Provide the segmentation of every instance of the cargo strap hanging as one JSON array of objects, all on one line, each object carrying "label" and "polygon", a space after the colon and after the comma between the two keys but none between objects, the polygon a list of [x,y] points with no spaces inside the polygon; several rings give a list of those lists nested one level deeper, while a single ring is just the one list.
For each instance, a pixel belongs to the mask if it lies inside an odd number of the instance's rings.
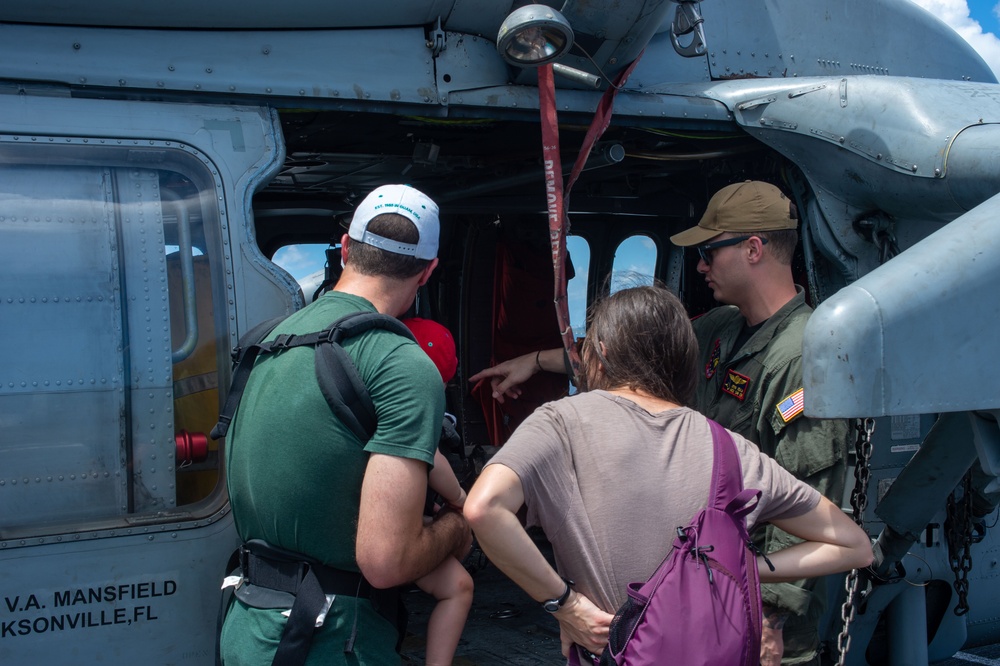
[{"label": "cargo strap hanging", "polygon": [[568,311],[566,271],[566,239],[569,223],[567,213],[570,191],[583,168],[593,146],[609,125],[615,96],[641,58],[641,55],[622,71],[602,96],[568,181],[563,188],[553,73],[551,64],[539,67],[538,74],[543,154],[549,234],[554,276],[554,301],[559,329],[568,361],[568,369],[572,380],[575,384],[580,368],[580,360],[576,348]]}]

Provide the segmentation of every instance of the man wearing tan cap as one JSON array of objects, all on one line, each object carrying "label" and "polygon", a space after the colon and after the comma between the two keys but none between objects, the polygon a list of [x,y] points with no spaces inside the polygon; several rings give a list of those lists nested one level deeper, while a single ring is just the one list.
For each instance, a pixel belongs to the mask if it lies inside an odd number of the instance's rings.
[{"label": "man wearing tan cap", "polygon": [[[777,188],[764,182],[748,181],[727,186],[713,196],[698,225],[671,237],[673,244],[696,249],[700,257],[697,267],[721,305],[693,321],[700,348],[703,381],[699,381],[694,405],[709,417],[758,444],[762,451],[839,505],[844,491],[849,424],[846,420],[814,419],[803,416],[802,346],[803,330],[812,310],[805,302],[804,291],[794,283],[791,264],[798,239],[796,206]],[[823,586],[814,581],[763,585],[764,617],[762,664],[818,664],[818,626],[825,602]],[[767,553],[785,547],[796,539],[772,527],[756,537]]]}]

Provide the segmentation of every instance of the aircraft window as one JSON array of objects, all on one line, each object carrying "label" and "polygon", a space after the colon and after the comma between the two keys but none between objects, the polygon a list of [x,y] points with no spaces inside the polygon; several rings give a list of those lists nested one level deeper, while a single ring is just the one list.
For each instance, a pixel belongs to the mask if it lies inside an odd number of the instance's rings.
[{"label": "aircraft window", "polygon": [[[330,244],[296,244],[283,246],[277,250],[272,258],[273,262],[286,271],[298,282],[307,303],[312,302],[314,296],[324,281],[327,258],[326,251],[330,248]],[[339,252],[335,258],[339,263]]]},{"label": "aircraft window", "polygon": [[[578,340],[582,340],[586,334],[588,298],[589,290],[589,270],[591,253],[590,246],[587,240],[581,236],[569,235],[566,241],[568,254],[571,259],[574,275],[567,283],[567,298],[569,310],[570,322],[574,336]],[[577,388],[570,381],[568,391],[570,395],[577,393]]]},{"label": "aircraft window", "polygon": [[213,496],[216,501],[203,503],[202,515],[218,509],[222,502],[216,445],[207,436],[219,413],[218,369],[228,362],[227,308],[213,305],[226,302],[217,184],[204,162],[182,150],[149,141],[151,148],[117,148],[78,144],[59,146],[0,144],[0,365],[4,370],[0,390],[0,491],[5,509],[0,528],[4,538],[83,531],[141,520],[174,521],[197,512],[178,508]]},{"label": "aircraft window", "polygon": [[610,289],[613,293],[625,288],[638,286],[653,285],[658,248],[654,240],[646,235],[637,235],[628,238],[620,243],[616,251],[613,263]]},{"label": "aircraft window", "polygon": [[[180,249],[180,247],[176,245],[166,245],[165,250],[166,254],[169,255],[178,252]],[[202,256],[204,253],[200,248],[196,247],[192,247],[191,252],[192,256]]]},{"label": "aircraft window", "polygon": [[589,284],[590,246],[586,239],[580,236],[568,235],[567,240],[567,248],[576,275],[567,282],[567,295],[571,325],[576,338],[581,339],[586,335],[586,318],[588,302]]}]

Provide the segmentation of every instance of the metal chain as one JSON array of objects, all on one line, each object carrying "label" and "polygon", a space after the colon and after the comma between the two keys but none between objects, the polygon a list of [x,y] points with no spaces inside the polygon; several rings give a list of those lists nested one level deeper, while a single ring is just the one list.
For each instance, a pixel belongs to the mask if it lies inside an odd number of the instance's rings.
[{"label": "metal chain", "polygon": [[[854,471],[855,483],[851,496],[851,503],[854,521],[863,529],[865,512],[868,501],[868,486],[870,478],[870,462],[872,451],[872,436],[876,421],[872,418],[859,419],[856,428],[858,434],[855,446],[856,462]],[[858,569],[854,569],[848,575],[845,582],[846,597],[840,613],[843,626],[837,640],[838,666],[843,666],[850,647],[851,637],[849,632],[850,626],[856,615],[860,577]]]},{"label": "metal chain", "polygon": [[958,600],[954,611],[955,615],[961,616],[969,613],[968,596],[969,587],[968,574],[972,567],[971,546],[973,540],[972,501],[971,487],[972,483],[971,468],[964,477],[961,485],[963,494],[961,500],[956,500],[954,490],[949,496],[947,502],[947,538],[949,554],[949,562],[955,576],[954,586]]},{"label": "metal chain", "polygon": [[854,520],[860,527],[864,528],[864,516],[868,501],[868,488],[870,477],[870,461],[873,449],[872,440],[875,424],[874,418],[867,418],[859,421],[857,426],[858,434],[856,445],[856,453],[857,459],[854,473],[856,481],[851,497],[851,502]]}]

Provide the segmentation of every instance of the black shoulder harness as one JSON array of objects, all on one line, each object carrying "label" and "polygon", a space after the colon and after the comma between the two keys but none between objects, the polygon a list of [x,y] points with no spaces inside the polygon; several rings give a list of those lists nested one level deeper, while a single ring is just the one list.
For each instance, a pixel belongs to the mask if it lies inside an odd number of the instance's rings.
[{"label": "black shoulder harness", "polygon": [[313,346],[315,350],[315,372],[320,389],[334,414],[363,442],[367,442],[374,433],[377,421],[374,407],[367,389],[352,361],[341,345],[341,341],[374,328],[384,329],[413,341],[412,332],[397,319],[381,313],[355,312],[340,318],[321,331],[304,334],[279,334],[273,340],[262,342],[285,317],[274,318],[258,324],[241,337],[232,354],[234,369],[232,381],[226,401],[217,423],[210,433],[213,440],[225,436],[238,407],[256,359],[260,356],[299,346]]}]

